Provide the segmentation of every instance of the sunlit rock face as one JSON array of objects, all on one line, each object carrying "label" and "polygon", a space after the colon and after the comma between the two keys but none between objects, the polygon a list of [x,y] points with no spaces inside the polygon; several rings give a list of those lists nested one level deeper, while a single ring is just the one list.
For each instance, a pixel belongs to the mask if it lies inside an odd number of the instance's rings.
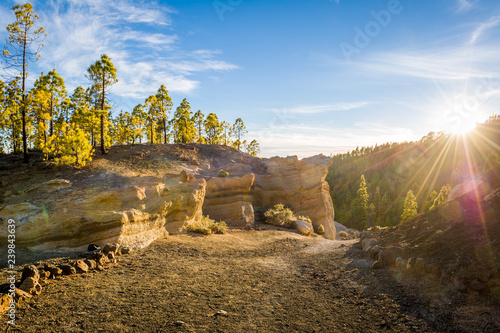
[{"label": "sunlit rock face", "polygon": [[[8,219],[16,220],[16,246],[38,250],[70,249],[83,251],[91,243],[96,244],[117,243],[130,248],[142,248],[159,238],[185,231],[189,225],[201,219],[202,215],[209,215],[212,219],[225,221],[229,226],[244,227],[255,223],[255,210],[262,212],[278,203],[290,206],[297,215],[306,215],[311,219],[314,227],[323,226],[325,231],[324,237],[335,239],[334,212],[328,185],[325,180],[331,159],[321,155],[300,160],[296,157],[262,159],[244,154],[235,150],[227,157],[226,150],[217,147],[211,151],[220,152],[220,156],[209,156],[206,161],[195,166],[180,162],[179,170],[184,169],[180,176],[171,169],[166,169],[165,176],[151,176],[140,173],[109,171],[104,168],[96,171],[88,171],[69,180],[57,179],[38,181],[34,176],[28,186],[5,195],[0,210],[0,243],[5,245],[8,239]],[[217,177],[220,168],[228,172],[228,177]]]},{"label": "sunlit rock face", "polygon": [[335,239],[334,212],[333,205],[329,191],[329,186],[325,179],[332,159],[322,155],[318,155],[313,157],[298,160],[296,156],[284,158],[277,158],[265,159],[263,162],[266,167],[266,174],[262,175],[257,175],[254,188],[254,205],[261,207],[269,207],[279,203],[283,203],[289,205],[296,214],[308,216],[311,220],[315,228],[322,224],[326,232],[324,236],[329,239]]},{"label": "sunlit rock face", "polygon": [[203,213],[218,221],[224,221],[230,226],[236,226],[243,227],[254,224],[254,211],[252,203],[253,197],[251,193],[255,178],[254,174],[250,173],[240,177],[216,177],[210,178],[207,182],[206,194],[203,206]]},{"label": "sunlit rock face", "polygon": [[[322,224],[325,230],[325,238],[335,239],[334,210],[329,191],[329,187],[325,179],[332,159],[322,155],[318,155],[313,157],[300,160],[295,156],[283,158],[275,157],[268,159],[248,158],[237,162],[226,164],[222,168],[235,178],[226,180],[224,178],[208,177],[207,195],[203,210],[205,215],[217,220],[222,219],[231,224],[241,225],[251,220],[246,214],[252,212],[256,208],[266,209],[280,203],[290,206],[297,215],[305,215],[310,217],[315,228]],[[227,213],[223,211],[224,203],[228,202]],[[249,180],[254,177],[253,186]],[[251,201],[253,208],[248,205]],[[214,209],[217,205],[221,209]]]},{"label": "sunlit rock face", "polygon": [[[182,183],[175,179],[166,184],[159,182],[116,187],[81,190],[67,186],[61,191],[50,193],[50,202],[38,205],[27,202],[6,206],[0,212],[1,223],[0,236],[3,240],[7,240],[7,220],[13,218],[16,222],[16,245],[34,250],[73,249],[85,249],[89,243],[103,244],[116,242],[131,248],[143,248],[156,239],[166,236],[168,232],[177,233],[194,221],[201,218],[206,182],[202,179],[187,183]],[[36,191],[43,191],[52,187],[42,186],[30,191],[30,195],[37,195]]]}]

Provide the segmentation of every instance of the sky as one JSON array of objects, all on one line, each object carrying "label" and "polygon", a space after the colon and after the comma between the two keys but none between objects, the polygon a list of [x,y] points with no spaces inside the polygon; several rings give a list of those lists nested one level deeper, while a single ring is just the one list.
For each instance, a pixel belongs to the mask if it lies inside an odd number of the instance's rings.
[{"label": "sky", "polygon": [[[63,77],[69,94],[78,86],[90,86],[85,70],[104,53],[108,54],[117,69],[118,82],[110,95],[115,115],[122,111],[130,111],[165,84],[176,108],[186,97],[194,111],[200,110],[206,115],[214,111],[220,120],[232,122],[241,116],[248,130],[246,140],[258,139],[263,157],[295,155],[304,157],[322,153],[326,155],[346,152],[358,146],[417,140],[432,131],[462,132],[498,112],[500,92],[500,2],[496,0],[236,0],[197,1],[73,0],[32,0],[32,4],[47,35],[39,61],[29,65],[30,85],[42,73],[55,69]],[[4,27],[15,20],[11,7],[25,2],[5,0],[0,3],[0,26]],[[7,32],[3,27],[0,32],[0,41],[6,40]]]}]

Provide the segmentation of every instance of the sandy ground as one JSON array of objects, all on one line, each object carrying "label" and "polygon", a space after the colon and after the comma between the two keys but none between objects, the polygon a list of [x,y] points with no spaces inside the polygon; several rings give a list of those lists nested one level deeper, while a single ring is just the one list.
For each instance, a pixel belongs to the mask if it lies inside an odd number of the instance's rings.
[{"label": "sandy ground", "polygon": [[[207,236],[189,235],[172,236],[155,242],[149,247],[121,257],[119,262],[104,271],[63,278],[46,286],[42,294],[19,306],[15,327],[0,322],[0,330],[8,332],[341,332],[462,332],[456,320],[445,313],[446,309],[434,309],[408,293],[392,277],[388,270],[371,270],[371,260],[353,245],[355,241],[330,241],[323,238],[307,238],[288,231],[273,230],[253,231],[232,230],[228,234]],[[485,326],[476,331],[494,331],[495,327]]]}]

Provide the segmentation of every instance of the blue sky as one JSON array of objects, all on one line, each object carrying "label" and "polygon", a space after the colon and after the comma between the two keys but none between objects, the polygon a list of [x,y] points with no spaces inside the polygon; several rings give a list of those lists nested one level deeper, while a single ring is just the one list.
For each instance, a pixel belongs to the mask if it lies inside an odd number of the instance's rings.
[{"label": "blue sky", "polygon": [[[261,143],[262,156],[289,155],[307,156],[343,152],[360,146],[419,139],[430,131],[460,131],[498,111],[500,92],[500,3],[496,0],[309,0],[253,0],[188,1],[80,0],[64,1],[34,0],[33,4],[48,35],[40,60],[30,68],[30,80],[54,68],[65,80],[69,93],[78,85],[89,86],[85,70],[104,52],[112,57],[120,81],[113,89],[112,99],[117,113],[121,110],[129,111],[165,83],[176,106],[186,97],[195,111],[200,109],[206,114],[214,112],[222,119],[232,122],[239,117],[243,118],[249,131],[247,139],[255,138]],[[11,8],[18,1],[3,1],[0,5],[0,22],[3,27],[15,20]],[[3,28],[0,37],[5,40],[6,33]]]}]

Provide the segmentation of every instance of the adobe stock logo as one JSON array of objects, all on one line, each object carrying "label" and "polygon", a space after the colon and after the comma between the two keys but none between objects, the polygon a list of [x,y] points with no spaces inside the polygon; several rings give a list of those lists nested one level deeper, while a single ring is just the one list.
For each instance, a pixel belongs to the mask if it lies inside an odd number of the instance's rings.
[{"label": "adobe stock logo", "polygon": [[224,21],[224,16],[227,11],[231,12],[244,1],[242,0],[216,0],[212,2],[212,4],[220,19],[220,21]]},{"label": "adobe stock logo", "polygon": [[370,14],[373,19],[365,24],[363,29],[357,26],[354,27],[354,33],[355,33],[352,44],[344,42],[340,43],[340,48],[346,60],[350,62],[353,55],[361,53],[361,51],[370,45],[371,41],[379,35],[383,29],[388,27],[391,24],[393,17],[399,14],[403,11],[403,6],[399,0],[390,0],[387,5],[387,8],[377,11],[372,10]]}]

